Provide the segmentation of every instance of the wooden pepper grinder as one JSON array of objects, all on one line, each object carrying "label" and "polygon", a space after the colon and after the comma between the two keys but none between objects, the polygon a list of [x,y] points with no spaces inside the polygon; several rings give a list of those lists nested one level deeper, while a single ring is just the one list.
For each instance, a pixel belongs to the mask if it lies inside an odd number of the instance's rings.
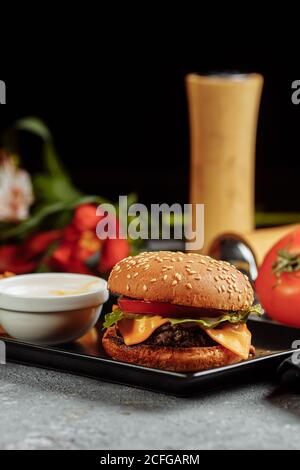
[{"label": "wooden pepper grinder", "polygon": [[189,74],[186,78],[190,123],[191,158],[190,177],[190,203],[204,203],[204,247],[202,251],[206,252],[212,240],[221,233],[228,231],[249,232],[254,229],[254,185],[255,153],[257,122],[260,100],[263,83],[263,77],[258,74],[217,74],[207,75]]}]

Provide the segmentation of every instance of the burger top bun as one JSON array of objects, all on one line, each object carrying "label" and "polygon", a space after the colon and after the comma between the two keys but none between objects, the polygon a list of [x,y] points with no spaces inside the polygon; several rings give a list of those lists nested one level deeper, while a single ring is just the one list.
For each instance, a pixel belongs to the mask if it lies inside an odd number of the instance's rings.
[{"label": "burger top bun", "polygon": [[138,255],[125,258],[115,265],[109,277],[108,284],[110,291],[130,298],[156,302],[166,302],[186,306],[211,309],[234,310],[242,310],[251,306],[254,298],[252,287],[247,277],[227,262],[219,261],[203,255],[191,253],[185,254],[181,252],[159,251],[161,252],[145,252]]}]

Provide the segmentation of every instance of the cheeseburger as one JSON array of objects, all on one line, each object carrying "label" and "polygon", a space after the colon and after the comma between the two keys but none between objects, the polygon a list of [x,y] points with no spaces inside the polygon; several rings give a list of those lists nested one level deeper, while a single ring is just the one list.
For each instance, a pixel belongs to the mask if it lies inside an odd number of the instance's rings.
[{"label": "cheeseburger", "polygon": [[247,327],[246,322],[250,313],[261,314],[260,305],[252,306],[254,297],[251,285],[247,277],[227,262],[216,260],[200,254],[162,251],[143,253],[123,259],[113,268],[108,281],[108,287],[112,293],[119,295],[118,306],[114,307],[113,312],[106,315],[104,325],[103,346],[107,354],[116,360],[172,371],[197,371],[232,364],[247,359],[254,350],[251,345],[251,334]]}]

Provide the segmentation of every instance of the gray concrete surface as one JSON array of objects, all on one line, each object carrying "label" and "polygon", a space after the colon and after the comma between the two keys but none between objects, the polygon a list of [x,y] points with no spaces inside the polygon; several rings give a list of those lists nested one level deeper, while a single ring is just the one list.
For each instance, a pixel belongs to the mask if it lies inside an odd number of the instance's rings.
[{"label": "gray concrete surface", "polygon": [[134,449],[276,449],[300,449],[300,395],[277,391],[274,384],[261,384],[245,385],[192,398],[177,398],[60,373],[23,366],[9,364],[0,368],[0,449],[109,449],[113,448]]}]

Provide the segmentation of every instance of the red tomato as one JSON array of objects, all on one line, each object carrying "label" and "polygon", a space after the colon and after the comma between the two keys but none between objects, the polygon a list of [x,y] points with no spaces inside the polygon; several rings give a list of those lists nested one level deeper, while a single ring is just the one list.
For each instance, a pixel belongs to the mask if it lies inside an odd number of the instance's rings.
[{"label": "red tomato", "polygon": [[256,291],[260,301],[269,316],[273,319],[292,326],[300,327],[300,227],[280,240],[267,254],[260,269],[255,285]]},{"label": "red tomato", "polygon": [[162,316],[167,316],[182,315],[194,317],[197,316],[210,316],[214,313],[216,314],[213,316],[219,316],[213,310],[209,311],[210,310],[196,308],[192,307],[187,307],[173,304],[165,302],[154,302],[139,300],[132,299],[121,297],[118,301],[119,306],[121,310],[128,313],[141,314],[154,314]]}]

